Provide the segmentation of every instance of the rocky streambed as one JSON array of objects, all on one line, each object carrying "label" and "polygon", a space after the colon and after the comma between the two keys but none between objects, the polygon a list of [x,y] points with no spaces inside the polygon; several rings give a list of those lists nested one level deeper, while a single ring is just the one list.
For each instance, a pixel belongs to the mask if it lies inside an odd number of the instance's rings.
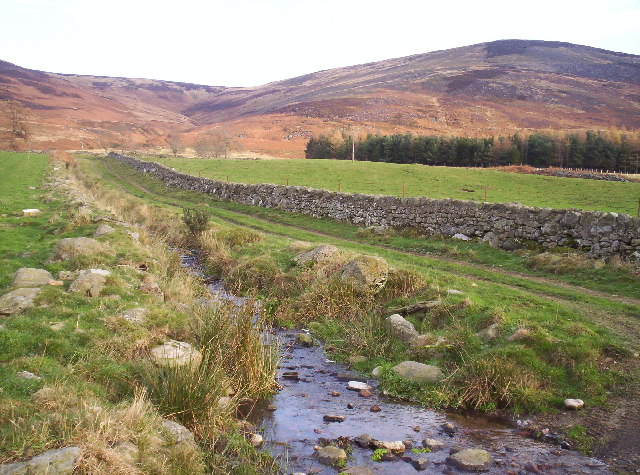
[{"label": "rocky streambed", "polygon": [[[555,474],[595,474],[612,473],[604,463],[559,445],[540,442],[527,436],[527,421],[521,422],[521,428],[485,417],[453,414],[432,410],[385,396],[374,380],[350,371],[348,367],[330,360],[319,343],[302,331],[272,329],[264,338],[267,344],[278,344],[282,352],[277,375],[282,389],[271,399],[244,408],[245,415],[264,436],[264,448],[282,461],[283,473],[332,474],[343,472],[355,474],[370,474],[460,473],[477,472],[512,474],[536,473]],[[232,300],[240,305],[244,300],[226,292],[220,283],[211,282],[212,299]],[[202,275],[195,255],[185,255],[183,263]]]}]

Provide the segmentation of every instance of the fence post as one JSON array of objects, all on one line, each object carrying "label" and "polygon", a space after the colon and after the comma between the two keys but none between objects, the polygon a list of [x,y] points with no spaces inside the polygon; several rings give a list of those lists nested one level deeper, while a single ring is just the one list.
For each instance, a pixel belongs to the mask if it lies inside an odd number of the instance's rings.
[{"label": "fence post", "polygon": [[290,179],[286,178],[286,186],[290,185],[289,184],[289,180]]},{"label": "fence post", "polygon": [[639,197],[638,202],[637,217],[640,218],[640,199]]},{"label": "fence post", "polygon": [[229,177],[227,174],[226,179],[227,184],[229,181]]},{"label": "fence post", "polygon": [[406,197],[405,196],[405,185],[403,182],[402,187],[402,198]]},{"label": "fence post", "polygon": [[341,183],[339,180],[338,185],[338,192],[342,191],[341,190]]},{"label": "fence post", "polygon": [[488,201],[487,200],[487,186],[484,186],[484,202]]}]

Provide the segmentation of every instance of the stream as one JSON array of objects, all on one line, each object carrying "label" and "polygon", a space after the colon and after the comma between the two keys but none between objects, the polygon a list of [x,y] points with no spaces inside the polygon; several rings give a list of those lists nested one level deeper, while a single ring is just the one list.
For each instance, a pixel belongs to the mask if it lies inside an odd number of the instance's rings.
[{"label": "stream", "polygon": [[[431,438],[445,443],[443,449],[427,453],[414,453],[409,447],[402,456],[390,461],[372,461],[373,449],[352,444],[346,467],[365,466],[376,474],[455,474],[468,473],[446,463],[451,450],[472,448],[488,450],[494,462],[486,473],[517,475],[531,473],[558,474],[597,474],[612,473],[604,463],[571,450],[534,440],[517,428],[487,417],[445,413],[385,396],[374,380],[352,372],[347,366],[330,361],[319,342],[310,347],[296,343],[296,335],[302,331],[274,329],[263,338],[268,343],[278,343],[281,354],[278,367],[278,380],[282,388],[269,400],[260,402],[246,411],[246,418],[254,423],[265,439],[263,448],[282,461],[283,473],[334,475],[342,470],[316,460],[314,447],[341,437],[354,438],[366,434],[381,441],[404,441],[421,450],[423,438]],[[227,292],[219,281],[209,280],[213,300],[230,300],[241,306],[247,301]],[[349,381],[362,381],[372,386],[371,397],[361,397],[358,392],[346,389]],[[198,275],[205,277],[195,252],[183,255],[183,264]],[[419,458],[427,459],[426,467],[421,472],[411,463]],[[324,415],[344,416],[344,422],[325,422]]]}]

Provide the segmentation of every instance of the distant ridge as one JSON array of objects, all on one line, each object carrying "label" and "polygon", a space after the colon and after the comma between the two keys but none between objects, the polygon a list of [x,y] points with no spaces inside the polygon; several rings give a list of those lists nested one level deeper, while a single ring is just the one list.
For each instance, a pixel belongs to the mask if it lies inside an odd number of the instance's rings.
[{"label": "distant ridge", "polygon": [[485,136],[511,133],[520,129],[592,129],[615,128],[636,131],[640,126],[640,56],[554,41],[508,39],[317,72],[261,86],[234,88],[145,79],[117,78],[48,73],[26,69],[0,60],[0,99],[16,99],[32,110],[37,132],[34,137],[35,146],[71,148],[96,147],[127,138],[127,148],[162,145],[169,130],[182,132],[187,142],[204,130],[213,127],[227,131],[245,149],[285,156],[300,156],[307,139],[313,134],[334,128],[356,127],[363,132]]}]

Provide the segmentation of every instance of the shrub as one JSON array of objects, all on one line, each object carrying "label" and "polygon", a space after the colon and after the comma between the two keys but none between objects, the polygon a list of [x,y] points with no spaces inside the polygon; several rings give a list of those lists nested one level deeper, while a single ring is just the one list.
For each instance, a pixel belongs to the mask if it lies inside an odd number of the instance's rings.
[{"label": "shrub", "polygon": [[209,216],[205,209],[199,208],[183,208],[183,220],[187,227],[190,234],[194,235],[198,235],[205,231],[209,225]]}]

